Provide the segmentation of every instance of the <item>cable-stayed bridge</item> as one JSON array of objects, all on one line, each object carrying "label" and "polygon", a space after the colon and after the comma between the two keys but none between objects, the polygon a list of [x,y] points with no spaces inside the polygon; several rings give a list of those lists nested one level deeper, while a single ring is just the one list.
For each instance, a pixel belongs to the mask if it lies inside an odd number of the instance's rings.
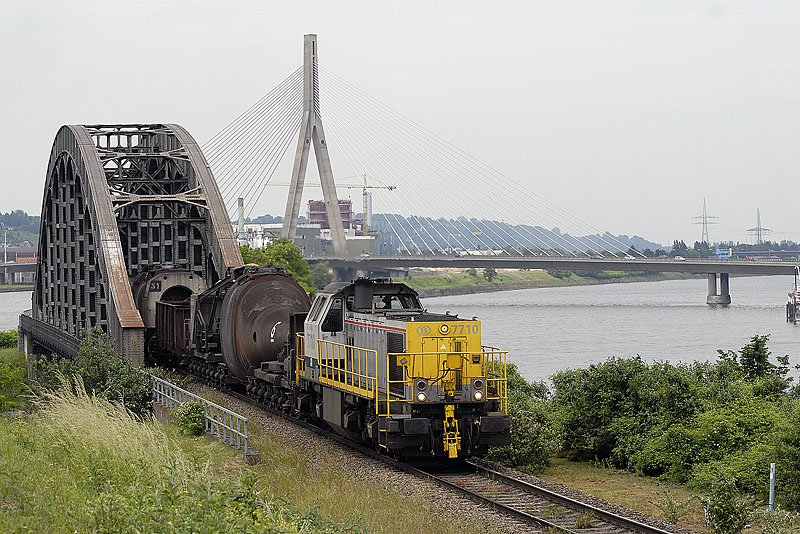
[{"label": "cable-stayed bridge", "polygon": [[[202,146],[216,177],[225,205],[232,217],[238,206],[240,219],[258,214],[267,198],[291,175],[280,236],[298,239],[298,224],[310,154],[313,148],[318,175],[323,194],[331,247],[322,254],[342,279],[362,272],[383,271],[414,266],[572,269],[706,273],[708,277],[708,304],[730,304],[729,274],[794,274],[794,265],[720,261],[678,262],[645,258],[644,254],[538,194],[533,188],[496,170],[320,65],[316,35],[304,36],[304,64]],[[364,210],[360,236],[343,221],[334,175],[364,177]],[[379,245],[364,249],[364,237]],[[360,237],[355,248],[347,246]]]},{"label": "cable-stayed bridge", "polygon": [[620,241],[536,193],[531,187],[499,172],[319,65],[316,36],[305,36],[305,63],[202,147],[217,178],[228,212],[234,215],[239,197],[244,199],[245,216],[258,215],[266,199],[277,191],[271,184],[285,182],[287,174],[291,176],[285,212],[283,236],[295,237],[309,154],[313,146],[327,210],[333,254],[347,255],[347,233],[342,231],[334,176],[366,176],[370,181],[373,218],[368,224],[380,246],[370,252],[412,255],[452,255],[466,251],[479,251],[483,254],[509,256],[584,257],[642,255]]}]

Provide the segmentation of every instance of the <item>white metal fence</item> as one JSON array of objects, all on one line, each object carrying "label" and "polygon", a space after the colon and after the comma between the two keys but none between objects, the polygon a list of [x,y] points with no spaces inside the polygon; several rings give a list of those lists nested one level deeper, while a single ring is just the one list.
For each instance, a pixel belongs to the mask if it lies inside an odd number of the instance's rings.
[{"label": "white metal fence", "polygon": [[195,401],[203,405],[205,414],[205,432],[226,444],[241,450],[248,455],[248,423],[247,418],[185,390],[165,380],[151,375],[154,403],[171,410],[187,402]]}]

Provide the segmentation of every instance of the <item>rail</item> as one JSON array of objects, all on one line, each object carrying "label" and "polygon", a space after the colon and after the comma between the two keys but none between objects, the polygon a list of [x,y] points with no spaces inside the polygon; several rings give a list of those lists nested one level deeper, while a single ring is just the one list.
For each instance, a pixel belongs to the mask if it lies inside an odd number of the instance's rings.
[{"label": "rail", "polygon": [[230,446],[243,451],[247,455],[250,450],[248,446],[248,422],[247,418],[181,388],[163,379],[150,375],[152,387],[154,403],[171,410],[187,402],[194,401],[200,403],[204,408],[205,432],[209,435]]}]

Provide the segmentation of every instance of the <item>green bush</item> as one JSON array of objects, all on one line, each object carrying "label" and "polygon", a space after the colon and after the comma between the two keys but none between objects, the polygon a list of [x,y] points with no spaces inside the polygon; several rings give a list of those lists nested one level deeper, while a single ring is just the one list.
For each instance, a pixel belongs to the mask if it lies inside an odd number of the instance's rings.
[{"label": "green bush", "polygon": [[57,389],[65,382],[72,383],[74,377],[79,377],[86,389],[95,395],[114,401],[120,402],[133,413],[141,417],[152,411],[152,388],[149,376],[129,361],[115,352],[111,338],[98,327],[87,332],[81,343],[77,355],[73,358],[41,358],[36,363],[34,373],[39,387],[51,390]]},{"label": "green bush", "polygon": [[546,467],[549,459],[559,450],[558,427],[554,410],[551,403],[547,402],[549,391],[543,382],[533,383],[524,379],[514,364],[508,364],[507,369],[509,388],[509,413],[511,428],[511,442],[508,446],[492,448],[489,454],[490,459],[515,467],[521,467],[529,471],[539,471]]},{"label": "green bush", "polygon": [[724,472],[719,472],[711,490],[711,494],[704,502],[707,520],[709,525],[716,534],[737,534],[741,533],[754,509],[753,503],[745,497],[741,496],[736,486],[736,481],[734,477]]},{"label": "green bush", "polygon": [[198,436],[204,433],[205,429],[205,409],[202,403],[195,401],[189,401],[178,406],[173,412],[173,419],[184,434]]},{"label": "green bush", "polygon": [[765,500],[768,492],[767,477],[770,462],[777,462],[779,471],[777,501],[791,510],[800,510],[800,398],[792,392],[787,357],[780,357],[772,364],[766,344],[769,336],[755,336],[739,351],[719,351],[720,359],[715,363],[702,362],[690,364],[646,363],[639,358],[615,359],[583,369],[559,372],[552,377],[555,389],[554,402],[563,435],[562,450],[570,459],[593,461],[680,483],[688,482],[698,489],[711,489],[721,473],[736,480],[737,489]]},{"label": "green bush", "polygon": [[794,400],[791,404],[786,423],[778,434],[776,446],[776,499],[789,509],[796,511],[800,510],[800,401]]},{"label": "green bush", "polygon": [[794,534],[800,531],[800,514],[788,512],[783,510],[776,510],[772,512],[763,509],[755,512],[754,516],[762,526],[762,534]]},{"label": "green bush", "polygon": [[18,344],[18,333],[16,329],[12,329],[14,330],[0,331],[0,348],[17,348]]},{"label": "green bush", "polygon": [[247,245],[240,246],[241,251],[244,262],[265,266],[274,266],[283,268],[309,293],[313,295],[316,291],[315,285],[312,279],[312,274],[308,262],[304,259],[300,250],[295,243],[286,239],[279,239],[272,242],[263,248],[251,248]]}]

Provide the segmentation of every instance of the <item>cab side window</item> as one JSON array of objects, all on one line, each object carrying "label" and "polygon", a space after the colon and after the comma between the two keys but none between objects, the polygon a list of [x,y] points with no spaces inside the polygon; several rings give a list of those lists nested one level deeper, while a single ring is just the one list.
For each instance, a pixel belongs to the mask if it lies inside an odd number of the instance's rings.
[{"label": "cab side window", "polygon": [[332,298],[330,308],[321,326],[322,331],[327,332],[334,333],[342,331],[344,329],[343,325],[344,321],[343,302],[342,298]]}]

